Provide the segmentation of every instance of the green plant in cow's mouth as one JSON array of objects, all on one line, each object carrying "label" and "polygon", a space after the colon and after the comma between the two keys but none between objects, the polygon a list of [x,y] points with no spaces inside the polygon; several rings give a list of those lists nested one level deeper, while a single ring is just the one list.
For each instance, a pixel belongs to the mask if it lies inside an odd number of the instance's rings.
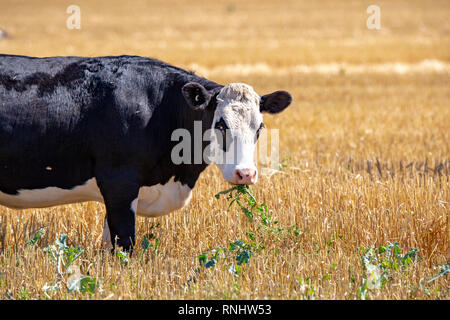
[{"label": "green plant in cow's mouth", "polygon": [[[253,209],[257,203],[255,197],[251,194],[250,189],[248,185],[238,185],[233,187],[226,190],[220,192],[215,195],[216,198],[219,199],[221,195],[227,195],[226,198],[227,200],[231,200],[229,203],[228,209],[234,204],[232,203],[237,203],[240,208],[244,214],[248,219],[251,223],[253,220]],[[243,204],[243,201],[246,201],[246,205]],[[267,205],[263,204],[265,207],[267,210]]]},{"label": "green plant in cow's mouth", "polygon": [[258,203],[255,198],[253,194],[252,194],[248,185],[236,185],[236,186],[220,192],[215,195],[216,198],[219,199],[221,195],[227,195],[225,199],[229,200],[228,210],[235,202],[247,218],[249,222],[255,222],[256,228],[261,228],[272,233],[275,232],[279,232],[283,231],[283,228],[274,226],[278,224],[278,221],[272,220],[272,216],[269,212],[268,207],[266,203]]}]

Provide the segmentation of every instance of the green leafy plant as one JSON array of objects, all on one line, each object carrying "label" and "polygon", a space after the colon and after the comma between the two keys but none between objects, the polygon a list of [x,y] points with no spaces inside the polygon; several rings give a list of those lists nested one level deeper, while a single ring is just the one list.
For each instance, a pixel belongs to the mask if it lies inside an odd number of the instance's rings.
[{"label": "green leafy plant", "polygon": [[230,242],[229,246],[225,248],[216,248],[201,254],[198,257],[200,265],[201,265],[207,268],[215,267],[220,260],[233,261],[227,270],[237,276],[238,276],[241,270],[241,264],[248,263],[250,259],[254,252],[252,246],[242,240],[235,240],[237,241]]},{"label": "green leafy plant", "polygon": [[[55,240],[55,244],[44,248],[44,250],[50,257],[52,263],[56,265],[57,281],[51,285],[46,285],[42,288],[47,298],[51,297],[47,294],[59,290],[65,285],[67,288],[68,292],[78,291],[83,293],[86,292],[92,295],[96,292],[95,291],[100,285],[99,281],[95,279],[81,274],[78,266],[74,265],[74,263],[82,254],[84,250],[80,246],[72,247],[67,244],[67,235],[63,233]],[[66,279],[66,275],[72,275]]]},{"label": "green leafy plant", "polygon": [[300,292],[302,293],[301,297],[305,300],[315,300],[315,289],[310,277],[305,278],[299,277],[298,276],[297,280],[300,286]]},{"label": "green leafy plant", "polygon": [[384,270],[393,270],[397,271],[406,272],[408,267],[416,262],[418,258],[418,249],[413,248],[405,254],[402,254],[402,250],[399,246],[397,242],[392,243],[388,241],[388,244],[384,246],[380,246],[378,249],[378,253],[382,256],[380,267]]},{"label": "green leafy plant", "polygon": [[[158,250],[160,243],[159,239],[156,237],[155,233],[151,232],[148,232],[150,233],[145,234],[141,243],[141,246],[144,252],[148,252],[151,248],[154,253],[158,253]],[[150,231],[160,226],[160,222],[156,224],[152,224],[150,227]]]},{"label": "green leafy plant", "polygon": [[362,253],[363,275],[363,283],[358,290],[358,295],[360,299],[370,299],[369,293],[372,290],[382,289],[388,281],[394,279],[395,272],[408,273],[408,267],[417,262],[418,256],[418,249],[412,249],[405,254],[402,254],[402,250],[399,246],[397,242],[391,243],[389,241],[387,245],[381,246],[377,249],[372,246],[364,248],[361,248]]},{"label": "green leafy plant", "polygon": [[127,252],[123,251],[116,251],[114,254],[115,256],[119,258],[120,262],[125,264],[129,262],[129,256]]},{"label": "green leafy plant", "polygon": [[100,282],[95,278],[90,277],[79,274],[75,274],[75,276],[69,281],[67,288],[68,288],[68,292],[73,292],[75,291],[83,293],[87,293],[91,296],[93,295],[98,288],[100,288]]},{"label": "green leafy plant", "polygon": [[35,246],[45,233],[45,228],[40,228],[40,229],[36,231],[33,235],[31,239],[26,242],[26,246]]},{"label": "green leafy plant", "polygon": [[198,256],[199,262],[202,265],[206,268],[214,267],[221,257],[225,259],[226,249],[224,248],[216,248],[202,254]]},{"label": "green leafy plant", "polygon": [[83,250],[80,246],[74,247],[69,247],[66,242],[67,238],[66,234],[62,233],[59,239],[55,239],[55,244],[48,247],[44,248],[44,251],[50,255],[52,262],[56,264],[56,272],[60,278],[65,273],[75,260],[79,258],[83,252]]}]

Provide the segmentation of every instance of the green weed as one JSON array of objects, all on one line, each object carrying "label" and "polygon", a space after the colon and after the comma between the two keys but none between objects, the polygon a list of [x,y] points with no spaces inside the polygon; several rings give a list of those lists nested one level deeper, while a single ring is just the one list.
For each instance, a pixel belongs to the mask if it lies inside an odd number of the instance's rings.
[{"label": "green weed", "polygon": [[74,265],[74,263],[82,254],[84,250],[80,246],[70,247],[67,243],[67,235],[62,232],[60,238],[56,239],[54,245],[44,248],[44,250],[50,257],[52,264],[56,264],[57,281],[50,285],[45,285],[42,289],[46,297],[50,298],[49,293],[53,295],[57,291],[65,286],[69,293],[75,291],[83,293],[88,293],[92,296],[100,286],[100,282],[96,279],[81,274],[78,266]]},{"label": "green weed", "polygon": [[359,288],[357,293],[359,298],[365,300],[370,298],[370,292],[374,290],[382,289],[388,281],[393,280],[396,272],[400,272],[404,274],[408,274],[408,267],[416,263],[418,258],[418,249],[412,249],[405,254],[402,254],[402,250],[399,246],[397,242],[391,243],[389,241],[387,245],[381,246],[376,249],[372,246],[371,247],[361,248],[362,253],[363,275],[363,283]]}]

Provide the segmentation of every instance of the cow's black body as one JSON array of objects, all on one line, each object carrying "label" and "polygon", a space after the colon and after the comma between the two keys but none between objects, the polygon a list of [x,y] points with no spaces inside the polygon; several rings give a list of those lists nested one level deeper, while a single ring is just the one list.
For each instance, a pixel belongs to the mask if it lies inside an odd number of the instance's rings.
[{"label": "cow's black body", "polygon": [[187,83],[193,81],[201,84],[208,90],[220,88],[218,84],[157,60],[131,56],[89,58],[71,57],[36,58],[0,54],[0,192],[15,195],[21,189],[40,189],[51,186],[68,189],[81,185],[91,178],[95,178],[102,194],[107,210],[107,217],[112,239],[118,236],[118,245],[128,248],[135,242],[135,215],[130,208],[130,203],[138,197],[139,187],[166,183],[172,177],[192,188],[207,164],[174,165],[170,158],[172,148],[177,142],[171,142],[171,133],[178,128],[185,128],[192,132],[195,120],[203,120],[204,131],[211,127],[214,114],[213,109],[196,111],[189,107],[183,97],[181,88]]}]

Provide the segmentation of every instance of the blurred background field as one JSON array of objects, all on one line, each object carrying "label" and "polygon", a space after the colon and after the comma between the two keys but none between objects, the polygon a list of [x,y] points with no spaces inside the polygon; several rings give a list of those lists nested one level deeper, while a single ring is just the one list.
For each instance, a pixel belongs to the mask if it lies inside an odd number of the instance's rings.
[{"label": "blurred background field", "polygon": [[[448,15],[450,4],[446,1],[376,1],[381,9],[381,29],[377,31],[367,29],[366,21],[369,16],[365,9],[373,2],[367,1],[282,1],[207,1],[149,1],[141,0],[128,3],[121,1],[26,1],[2,0],[0,16],[1,22],[0,26],[11,34],[11,40],[0,43],[1,52],[42,56],[59,55],[108,55],[133,54],[156,57],[178,65],[200,64],[208,67],[236,63],[266,63],[272,66],[334,62],[364,63],[387,62],[417,62],[432,58],[446,61],[450,60]],[[66,8],[73,3],[81,8],[81,30],[66,29]]]},{"label": "blurred background field", "polygon": [[[92,297],[98,299],[266,299],[358,299],[364,277],[361,247],[398,242],[404,253],[416,247],[420,258],[405,272],[396,272],[383,288],[370,290],[371,299],[448,299],[448,275],[427,283],[449,261],[450,95],[450,1],[444,1],[204,1],[24,1],[0,0],[0,28],[9,35],[0,40],[0,53],[42,56],[66,55],[93,56],[130,54],[152,57],[189,69],[220,83],[243,82],[251,84],[260,95],[280,89],[289,91],[294,99],[292,106],[279,116],[265,116],[266,127],[280,129],[280,170],[269,175],[261,175],[258,184],[252,188],[258,201],[266,203],[283,228],[297,227],[299,232],[271,242],[244,267],[240,276],[236,277],[220,266],[202,272],[194,283],[186,284],[199,264],[197,255],[245,236],[250,224],[236,208],[229,209],[225,199],[215,199],[214,194],[229,187],[213,165],[204,172],[196,186],[190,206],[157,220],[138,218],[138,250],[145,234],[151,231],[159,241],[158,252],[123,264],[100,250],[104,213],[103,204],[88,203],[20,211],[0,207],[0,299],[25,299],[48,298],[41,288],[56,281],[54,267],[42,249],[53,243],[62,231],[67,233],[71,244],[81,246],[85,250],[79,264],[82,273],[99,279],[101,287]],[[367,6],[377,4],[381,10],[381,30],[369,30],[366,26]],[[81,30],[66,29],[67,6],[77,4],[81,10]],[[50,297],[63,299],[90,298],[89,294],[75,293],[60,290]],[[47,229],[44,237],[32,249],[24,244],[41,227]]]}]

